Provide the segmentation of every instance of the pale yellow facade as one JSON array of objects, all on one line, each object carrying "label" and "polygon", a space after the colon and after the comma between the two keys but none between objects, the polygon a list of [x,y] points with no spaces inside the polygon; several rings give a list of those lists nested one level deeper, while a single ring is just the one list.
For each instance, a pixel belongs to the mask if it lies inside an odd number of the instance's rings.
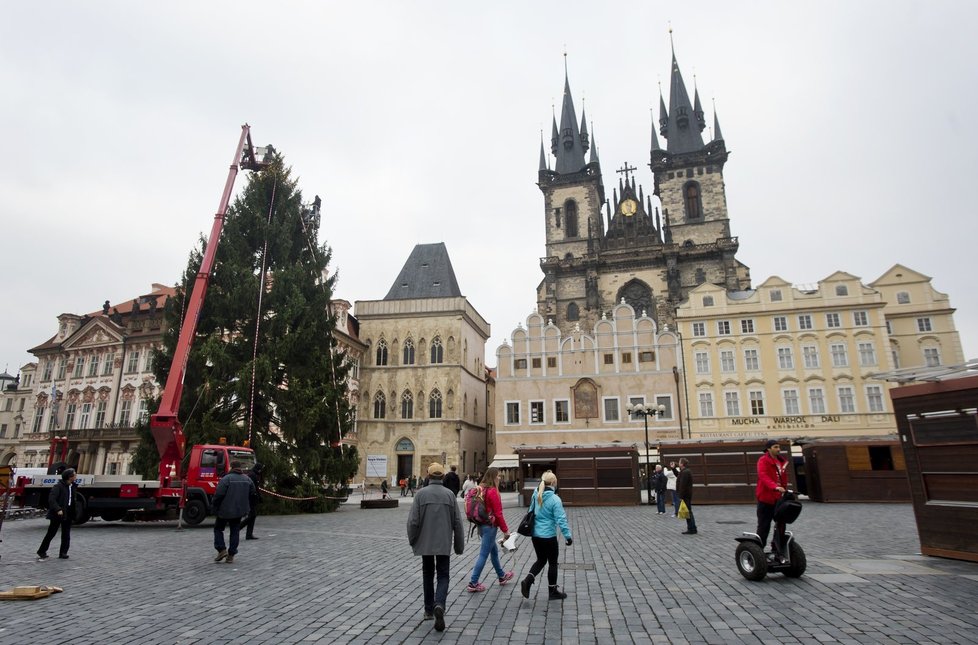
[{"label": "pale yellow facade", "polygon": [[487,419],[487,382],[485,368],[485,343],[490,335],[490,326],[464,297],[356,301],[356,316],[360,323],[360,338],[366,345],[365,359],[360,368],[360,403],[357,426],[361,463],[358,480],[378,485],[383,477],[392,482],[403,476],[424,476],[428,464],[434,461],[457,466],[461,474],[483,471],[492,455],[488,454]]},{"label": "pale yellow facade", "polygon": [[623,303],[617,305],[588,332],[578,328],[566,333],[539,314],[532,314],[512,333],[511,338],[497,349],[497,370],[495,390],[496,456],[512,454],[517,446],[604,444],[644,445],[645,430],[643,418],[631,419],[625,409],[629,404],[664,405],[667,411],[659,418],[649,417],[649,442],[681,438],[685,421],[680,392],[682,384],[679,338],[673,331],[658,329],[654,319]]},{"label": "pale yellow facade", "polygon": [[731,292],[707,283],[691,291],[689,299],[676,309],[686,367],[691,438],[717,438],[751,436],[830,437],[892,434],[896,427],[888,392],[890,385],[875,375],[893,368],[886,327],[885,302],[882,292],[863,285],[858,277],[838,271],[810,288],[798,288],[777,277],[770,278],[752,291]]}]

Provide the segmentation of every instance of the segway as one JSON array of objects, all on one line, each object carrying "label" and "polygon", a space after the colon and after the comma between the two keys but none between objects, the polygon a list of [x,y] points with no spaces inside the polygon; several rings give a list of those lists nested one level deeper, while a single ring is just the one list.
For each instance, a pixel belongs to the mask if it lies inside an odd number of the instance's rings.
[{"label": "segway", "polygon": [[774,516],[775,528],[770,551],[766,551],[758,533],[746,532],[736,539],[739,543],[736,550],[735,559],[739,571],[747,580],[760,581],[770,572],[779,572],[788,577],[796,578],[802,576],[807,566],[806,556],[800,544],[794,540],[792,532],[786,531],[786,525],[795,521],[800,513],[802,507],[793,492],[786,491],[777,503]]}]

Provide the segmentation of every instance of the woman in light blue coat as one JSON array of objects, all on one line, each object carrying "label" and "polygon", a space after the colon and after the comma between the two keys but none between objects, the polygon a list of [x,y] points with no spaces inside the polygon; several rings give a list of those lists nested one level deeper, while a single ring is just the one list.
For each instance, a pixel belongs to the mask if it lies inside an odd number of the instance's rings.
[{"label": "woman in light blue coat", "polygon": [[530,589],[536,577],[546,564],[548,569],[549,600],[562,600],[566,598],[566,594],[558,588],[557,582],[559,547],[557,536],[558,529],[565,539],[565,545],[570,546],[573,540],[561,499],[556,493],[557,477],[551,470],[542,474],[540,485],[532,497],[531,509],[535,511],[535,520],[532,541],[537,558],[526,577],[521,583],[521,594],[528,599]]}]

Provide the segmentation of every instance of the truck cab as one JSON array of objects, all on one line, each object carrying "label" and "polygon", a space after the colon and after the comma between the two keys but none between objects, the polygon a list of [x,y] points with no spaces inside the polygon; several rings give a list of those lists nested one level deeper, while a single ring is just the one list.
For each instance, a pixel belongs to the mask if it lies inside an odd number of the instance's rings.
[{"label": "truck cab", "polygon": [[251,448],[218,444],[194,445],[189,453],[187,462],[183,470],[186,474],[186,498],[183,513],[183,520],[191,525],[199,524],[211,511],[213,497],[219,480],[230,471],[230,463],[236,461],[241,463],[242,472],[248,472],[256,463],[255,453]]}]

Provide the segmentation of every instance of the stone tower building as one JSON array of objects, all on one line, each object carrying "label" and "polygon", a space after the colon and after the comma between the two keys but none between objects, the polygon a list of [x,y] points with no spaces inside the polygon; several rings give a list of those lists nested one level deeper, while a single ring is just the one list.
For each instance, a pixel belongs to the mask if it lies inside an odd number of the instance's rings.
[{"label": "stone tower building", "polygon": [[661,203],[661,213],[632,174],[636,169],[625,163],[610,202],[607,198],[596,145],[590,138],[584,113],[578,124],[566,70],[559,128],[555,116],[551,140],[552,166],[541,141],[538,183],[545,200],[546,255],[540,260],[544,278],[537,289],[538,312],[567,334],[578,327],[589,330],[619,302],[628,302],[639,316],[644,311],[661,326],[674,326],[674,310],[698,284],[712,283],[732,291],[750,288],[749,269],[735,258],[739,243],[730,231],[722,171],[728,155],[715,113],[713,140],[704,144],[705,117],[697,89],[691,102],[673,52],[669,109],[660,95],[659,132],[668,143],[664,150],[653,128],[650,163],[654,181],[653,193]]}]

